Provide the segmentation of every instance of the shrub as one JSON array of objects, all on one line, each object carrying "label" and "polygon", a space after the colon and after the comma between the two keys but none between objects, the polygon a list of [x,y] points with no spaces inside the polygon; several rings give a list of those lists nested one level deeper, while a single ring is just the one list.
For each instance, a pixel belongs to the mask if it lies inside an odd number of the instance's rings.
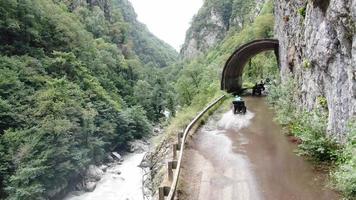
[{"label": "shrub", "polygon": [[274,106],[276,113],[276,119],[279,123],[283,125],[287,125],[291,123],[294,119],[295,118],[294,114],[296,109],[296,106],[294,102],[293,95],[295,88],[295,84],[294,80],[290,77],[286,77],[286,81],[282,84],[281,80],[276,80],[270,85],[269,90],[269,94],[267,98],[268,102]]},{"label": "shrub", "polygon": [[307,59],[306,58],[303,62],[303,67],[306,69],[312,68],[310,67],[312,66],[310,61]]},{"label": "shrub", "polygon": [[338,162],[338,166],[333,175],[335,187],[343,193],[346,199],[356,199],[356,143],[356,121],[355,119],[350,122],[349,130],[348,139],[340,156]]},{"label": "shrub", "polygon": [[321,96],[317,97],[317,102],[322,108],[327,109],[328,109],[327,100],[325,96]]},{"label": "shrub", "polygon": [[306,15],[306,6],[303,7],[299,9],[298,10],[299,15],[301,15],[304,19]]},{"label": "shrub", "polygon": [[279,80],[273,82],[269,89],[269,94],[267,98],[268,102],[275,108],[277,121],[290,129],[290,134],[299,138],[303,141],[298,147],[298,153],[312,158],[317,161],[335,161],[337,157],[338,148],[335,142],[331,139],[327,138],[326,133],[327,116],[325,112],[321,111],[313,111],[309,112],[302,110],[299,112],[295,103],[293,94],[296,87],[294,80],[289,75],[283,83]]},{"label": "shrub", "polygon": [[292,135],[296,136],[300,138],[302,142],[298,147],[298,153],[305,156],[309,157],[315,160],[320,162],[327,161],[336,161],[338,154],[338,146],[334,140],[326,136],[326,131],[327,117],[326,113],[318,111],[306,112],[307,111],[302,111],[297,113],[296,117],[290,127]]}]

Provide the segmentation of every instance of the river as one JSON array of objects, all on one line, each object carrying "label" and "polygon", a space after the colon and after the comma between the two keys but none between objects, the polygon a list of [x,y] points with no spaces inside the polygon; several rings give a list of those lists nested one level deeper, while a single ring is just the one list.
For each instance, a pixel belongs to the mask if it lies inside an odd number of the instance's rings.
[{"label": "river", "polygon": [[[131,153],[123,156],[124,161],[121,165],[117,164],[107,169],[105,173],[101,179],[97,184],[96,189],[92,192],[83,192],[79,193],[73,192],[68,195],[64,200],[143,200],[142,187],[143,170],[138,166],[141,162],[145,154],[146,153]],[[114,171],[118,170],[122,172],[120,175],[113,173],[109,173],[113,170]]]},{"label": "river", "polygon": [[214,115],[208,121],[189,141],[187,150],[184,156],[181,184],[183,191],[180,199],[195,200],[307,200],[335,200],[340,198],[337,193],[325,187],[327,175],[315,169],[312,164],[295,154],[296,145],[288,141],[288,137],[284,135],[281,127],[273,121],[274,114],[265,102],[265,98],[258,98],[246,97],[246,104],[249,111],[244,115],[234,115],[231,110],[221,112]]}]

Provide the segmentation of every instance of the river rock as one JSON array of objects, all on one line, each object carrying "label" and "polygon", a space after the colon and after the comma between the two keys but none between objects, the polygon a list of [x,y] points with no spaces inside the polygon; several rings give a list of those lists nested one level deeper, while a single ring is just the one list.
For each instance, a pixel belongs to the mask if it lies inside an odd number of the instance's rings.
[{"label": "river rock", "polygon": [[141,162],[138,167],[143,168],[150,168],[152,165],[151,161],[147,158],[147,153]]},{"label": "river rock", "polygon": [[141,153],[146,152],[149,150],[149,145],[146,141],[140,140],[134,140],[136,141],[129,142],[129,152],[133,153],[133,152],[137,153]]},{"label": "river rock", "polygon": [[99,181],[103,175],[104,174],[103,170],[102,170],[98,167],[94,165],[90,165],[87,171],[86,175],[86,179],[89,181]]},{"label": "river rock", "polygon": [[106,172],[106,171],[108,168],[108,166],[106,165],[102,165],[98,168],[100,169],[104,172]]},{"label": "river rock", "polygon": [[121,173],[121,171],[117,168],[111,168],[106,171],[109,173],[116,174],[120,175]]},{"label": "river rock", "polygon": [[87,182],[85,185],[84,191],[85,190],[87,192],[93,192],[95,190],[97,183],[95,182]]},{"label": "river rock", "polygon": [[115,161],[113,157],[111,155],[107,155],[107,160],[110,162],[114,162]]},{"label": "river rock", "polygon": [[114,158],[118,161],[122,161],[123,160],[121,155],[120,154],[116,152],[112,152],[111,154],[112,154]]}]

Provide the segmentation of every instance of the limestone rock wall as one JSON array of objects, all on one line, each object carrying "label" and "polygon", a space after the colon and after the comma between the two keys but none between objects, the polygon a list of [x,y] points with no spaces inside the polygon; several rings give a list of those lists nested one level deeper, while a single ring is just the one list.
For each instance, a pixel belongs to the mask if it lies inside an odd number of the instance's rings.
[{"label": "limestone rock wall", "polygon": [[292,73],[292,77],[296,80],[299,93],[297,93],[295,99],[300,107],[311,109],[318,106],[318,99],[326,98],[329,115],[328,122],[328,134],[343,142],[346,137],[346,129],[348,121],[356,115],[356,29],[355,25],[356,21],[356,0],[275,0],[275,13],[276,21],[275,31],[280,43],[280,59],[282,80],[287,73]]},{"label": "limestone rock wall", "polygon": [[212,47],[219,41],[223,39],[228,29],[227,25],[224,22],[222,15],[218,12],[212,8],[209,12],[204,21],[205,25],[198,31],[194,31],[192,28],[187,32],[186,41],[182,48],[181,53],[183,57],[188,59],[196,57],[202,54],[206,50]]},{"label": "limestone rock wall", "polygon": [[191,59],[203,54],[220,42],[226,37],[229,30],[231,29],[240,30],[245,24],[245,23],[254,21],[255,17],[260,13],[264,4],[268,0],[206,0],[196,16],[193,19],[191,26],[187,32],[185,42],[182,47],[180,54],[185,59]]}]

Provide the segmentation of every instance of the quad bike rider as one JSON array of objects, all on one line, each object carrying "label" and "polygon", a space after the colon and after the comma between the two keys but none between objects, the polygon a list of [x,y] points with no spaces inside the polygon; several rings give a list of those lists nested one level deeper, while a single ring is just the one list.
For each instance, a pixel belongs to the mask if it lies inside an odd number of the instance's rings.
[{"label": "quad bike rider", "polygon": [[252,89],[252,95],[257,95],[261,96],[263,90],[264,92],[265,88],[264,85],[266,84],[261,81],[258,85],[257,82],[254,87]]},{"label": "quad bike rider", "polygon": [[246,112],[246,108],[244,100],[240,97],[241,96],[236,95],[232,103],[233,103],[234,108],[233,109],[233,113],[235,114],[240,113],[245,114]]}]

